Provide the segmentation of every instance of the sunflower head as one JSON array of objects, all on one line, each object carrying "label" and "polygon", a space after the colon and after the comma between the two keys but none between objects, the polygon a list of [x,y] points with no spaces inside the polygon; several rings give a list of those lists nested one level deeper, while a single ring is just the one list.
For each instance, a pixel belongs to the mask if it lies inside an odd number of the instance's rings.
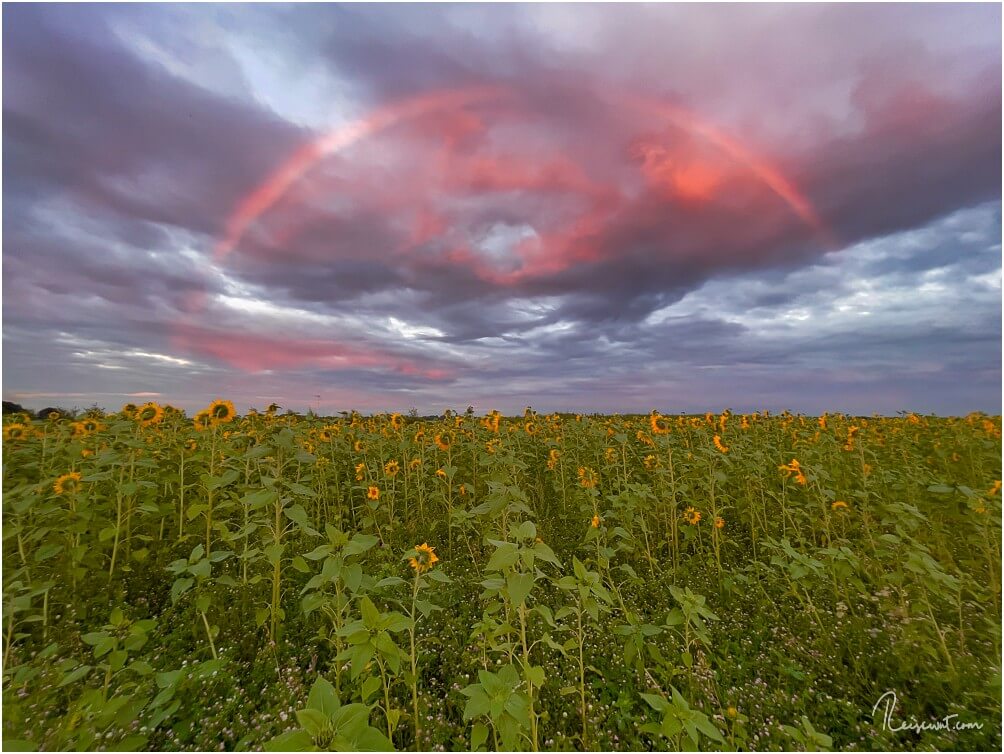
[{"label": "sunflower head", "polygon": [[586,467],[579,467],[577,471],[580,486],[587,489],[595,488],[598,482],[598,479],[596,473],[592,468]]},{"label": "sunflower head", "polygon": [[217,399],[212,402],[207,410],[215,423],[226,423],[232,421],[236,416],[235,407],[231,401],[222,399]]},{"label": "sunflower head", "polygon": [[653,411],[649,418],[650,427],[653,434],[659,435],[668,434],[671,429],[669,419],[661,415],[656,411]]},{"label": "sunflower head", "polygon": [[203,431],[211,428],[214,424],[212,417],[208,410],[202,410],[195,414],[193,421],[194,428],[199,431]]},{"label": "sunflower head", "polygon": [[591,520],[591,528],[598,528],[600,524],[601,520],[598,515],[594,515]]},{"label": "sunflower head", "polygon": [[358,453],[364,452],[365,446],[362,440],[356,440],[353,445],[354,451]]},{"label": "sunflower head", "polygon": [[377,501],[380,497],[380,491],[379,487],[370,485],[368,488],[367,493],[367,499]]},{"label": "sunflower head", "polygon": [[404,422],[402,415],[397,413],[393,413],[390,418],[390,424],[394,431],[399,431],[403,428]]},{"label": "sunflower head", "polygon": [[148,402],[135,411],[134,416],[135,420],[142,426],[147,427],[158,423],[164,418],[164,411],[162,407],[155,402]]},{"label": "sunflower head", "polygon": [[447,478],[447,474],[444,469],[440,468],[435,473],[436,476],[441,479],[446,480]]},{"label": "sunflower head", "polygon": [[831,505],[831,509],[834,510],[846,509],[850,506],[844,501],[840,500],[835,500]]},{"label": "sunflower head", "polygon": [[16,441],[24,440],[30,438],[31,430],[27,425],[20,423],[7,424],[3,429],[3,437],[5,441],[11,440]]},{"label": "sunflower head", "polygon": [[197,450],[197,441],[193,438],[189,438],[184,444],[184,450],[191,452]]},{"label": "sunflower head", "polygon": [[723,529],[725,525],[725,521],[721,516],[715,517],[714,525],[716,529]]},{"label": "sunflower head", "polygon": [[684,513],[684,518],[689,525],[698,525],[703,515],[693,507],[687,507]]},{"label": "sunflower head", "polygon": [[496,411],[492,411],[482,420],[483,424],[487,430],[493,433],[497,433],[499,429],[501,415]]},{"label": "sunflower head", "polygon": [[427,543],[423,543],[414,547],[414,554],[408,558],[409,565],[419,574],[429,571],[439,559],[434,552],[434,548],[430,547]]},{"label": "sunflower head", "polygon": [[53,486],[55,493],[59,495],[69,494],[71,495],[77,492],[80,487],[81,474],[78,472],[72,472],[59,476]]},{"label": "sunflower head", "polygon": [[441,451],[445,451],[449,450],[452,444],[452,437],[447,431],[442,433],[436,434],[434,440],[436,445]]},{"label": "sunflower head", "polygon": [[539,433],[539,429],[537,423],[532,421],[527,421],[524,425],[524,429],[527,435],[531,436],[535,436]]},{"label": "sunflower head", "polygon": [[397,460],[391,460],[386,463],[384,467],[384,471],[386,476],[393,477],[397,475],[400,469],[399,464]]}]

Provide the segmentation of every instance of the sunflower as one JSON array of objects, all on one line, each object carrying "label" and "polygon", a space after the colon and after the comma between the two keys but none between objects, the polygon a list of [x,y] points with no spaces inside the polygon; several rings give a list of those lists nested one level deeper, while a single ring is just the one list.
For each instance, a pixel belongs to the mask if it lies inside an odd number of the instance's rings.
[{"label": "sunflower", "polygon": [[46,414],[45,419],[51,422],[55,422],[59,421],[62,417],[62,413],[58,410],[53,409]]},{"label": "sunflower", "polygon": [[718,516],[719,517],[715,517],[714,525],[716,529],[723,529],[725,525],[725,521],[722,517]]},{"label": "sunflower", "polygon": [[649,417],[650,427],[653,434],[659,435],[668,434],[671,429],[669,419],[659,414],[657,411],[653,410]]},{"label": "sunflower", "polygon": [[360,461],[354,468],[356,479],[358,481],[362,481],[366,472],[366,464]]},{"label": "sunflower", "polygon": [[364,443],[360,440],[356,440],[353,445],[354,451],[360,453],[364,452],[365,448]]},{"label": "sunflower", "polygon": [[202,410],[195,414],[193,421],[194,428],[198,431],[203,431],[215,426],[211,415],[208,410]]},{"label": "sunflower", "polygon": [[317,431],[317,435],[318,439],[322,442],[330,442],[332,439],[332,434],[329,428],[323,428]]},{"label": "sunflower", "polygon": [[840,500],[835,500],[831,505],[831,510],[847,509],[849,508],[848,504],[844,501]]},{"label": "sunflower", "polygon": [[397,413],[393,413],[390,418],[390,422],[392,427],[395,431],[399,431],[403,428],[404,420],[401,414]]},{"label": "sunflower", "polygon": [[3,429],[3,437],[5,441],[12,440],[23,440],[29,437],[31,431],[29,427],[20,423],[7,424]]},{"label": "sunflower", "polygon": [[59,495],[68,494],[73,494],[78,491],[82,475],[78,472],[71,472],[58,477],[53,486],[55,493]]},{"label": "sunflower", "polygon": [[684,513],[684,518],[689,525],[698,525],[703,515],[693,507],[687,507]]},{"label": "sunflower", "polygon": [[613,464],[617,462],[618,458],[616,449],[611,447],[607,447],[604,452],[604,459],[607,464]]},{"label": "sunflower", "polygon": [[386,476],[393,477],[397,475],[400,469],[399,464],[397,460],[390,460],[385,464],[384,468],[384,472]]},{"label": "sunflower", "polygon": [[409,470],[414,471],[420,468],[422,464],[422,460],[418,457],[414,457],[409,463]]},{"label": "sunflower", "polygon": [[379,487],[370,485],[367,490],[367,498],[370,500],[379,500],[380,496],[380,491]]},{"label": "sunflower", "polygon": [[524,424],[524,429],[527,435],[531,436],[535,436],[539,433],[539,429],[537,424],[533,421],[529,421]]},{"label": "sunflower", "polygon": [[429,571],[438,560],[433,548],[426,543],[414,547],[415,556],[408,558],[409,565],[419,574]]},{"label": "sunflower", "polygon": [[728,453],[729,448],[723,444],[720,436],[716,434],[713,438],[713,442],[717,450],[718,450],[722,453]]},{"label": "sunflower", "polygon": [[498,433],[499,429],[501,415],[496,411],[491,411],[482,421],[484,427],[493,433]]},{"label": "sunflower", "polygon": [[191,452],[197,450],[197,443],[194,438],[190,438],[185,442],[183,446],[185,450]]},{"label": "sunflower", "polygon": [[435,473],[436,476],[444,480],[448,479],[447,478],[447,474],[444,469],[440,468]]},{"label": "sunflower", "polygon": [[226,423],[232,421],[236,416],[235,407],[231,401],[223,399],[218,399],[213,401],[207,409],[215,423]]},{"label": "sunflower", "polygon": [[560,452],[556,449],[552,448],[549,453],[547,464],[547,468],[552,471],[556,468],[559,461],[560,456]]},{"label": "sunflower", "polygon": [[466,496],[467,492],[466,488],[466,484],[461,484],[458,489],[458,493],[462,496]]},{"label": "sunflower", "polygon": [[601,520],[598,515],[594,515],[591,520],[591,528],[598,528],[600,524]]},{"label": "sunflower", "polygon": [[492,439],[487,442],[485,446],[486,450],[489,454],[494,454],[498,449],[500,445],[500,441],[497,439]]},{"label": "sunflower", "polygon": [[992,486],[987,493],[988,496],[993,496],[997,494],[1001,490],[1002,484],[1002,480],[995,480]]},{"label": "sunflower", "polygon": [[595,488],[598,481],[596,473],[594,470],[588,467],[579,467],[577,473],[579,478],[580,486],[587,489]]},{"label": "sunflower", "polygon": [[801,468],[800,463],[795,459],[792,460],[789,464],[778,466],[779,470],[785,472],[785,478],[789,478],[793,473],[795,476],[795,481],[799,484],[804,486],[807,482],[807,478]]},{"label": "sunflower", "polygon": [[143,427],[151,426],[158,423],[163,419],[164,413],[163,408],[154,402],[148,402],[138,409],[134,415],[135,420]]},{"label": "sunflower", "polygon": [[658,459],[653,455],[647,455],[643,460],[643,464],[646,469],[651,470],[657,468],[658,464]]},{"label": "sunflower", "polygon": [[94,418],[86,418],[79,423],[86,433],[93,433],[99,431],[104,427]]},{"label": "sunflower", "polygon": [[450,449],[452,442],[452,438],[449,433],[443,432],[445,433],[435,434],[434,441],[437,447],[442,451],[447,451]]}]

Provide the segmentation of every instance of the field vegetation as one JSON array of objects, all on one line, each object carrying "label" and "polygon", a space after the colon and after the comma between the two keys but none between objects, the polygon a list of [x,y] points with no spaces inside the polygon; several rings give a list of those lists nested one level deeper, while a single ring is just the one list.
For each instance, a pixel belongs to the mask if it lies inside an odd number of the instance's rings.
[{"label": "field vegetation", "polygon": [[[334,749],[338,750],[1001,749],[1001,417],[872,417],[735,414],[615,416],[460,414],[425,421],[399,415],[323,417],[266,411],[238,417],[231,402],[219,400],[194,416],[153,403],[110,414],[5,416],[3,454],[3,748],[114,750]],[[898,695],[890,725],[874,707],[887,690]]]}]

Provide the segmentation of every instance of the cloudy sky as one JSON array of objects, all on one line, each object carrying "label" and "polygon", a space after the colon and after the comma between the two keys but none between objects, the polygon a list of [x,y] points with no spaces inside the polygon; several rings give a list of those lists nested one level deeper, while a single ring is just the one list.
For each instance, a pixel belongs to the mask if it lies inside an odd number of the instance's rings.
[{"label": "cloudy sky", "polygon": [[221,395],[246,406],[438,412],[445,408],[631,411],[771,410],[960,413],[1001,409],[1001,10],[999,5],[837,6],[279,5],[51,6],[3,6],[3,396],[30,406],[105,406],[154,399],[192,410]]}]

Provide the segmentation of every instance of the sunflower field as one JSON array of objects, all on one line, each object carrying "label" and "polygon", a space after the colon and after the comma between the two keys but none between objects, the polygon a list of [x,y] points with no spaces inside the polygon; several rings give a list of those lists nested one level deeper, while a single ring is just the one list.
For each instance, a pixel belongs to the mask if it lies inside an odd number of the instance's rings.
[{"label": "sunflower field", "polygon": [[238,416],[230,402],[219,399],[194,416],[155,403],[75,416],[3,417],[3,746],[5,750],[638,750],[1001,749],[1001,418],[977,414],[961,418],[767,414],[645,415],[446,414],[432,420],[392,415],[323,417],[269,411]]}]

